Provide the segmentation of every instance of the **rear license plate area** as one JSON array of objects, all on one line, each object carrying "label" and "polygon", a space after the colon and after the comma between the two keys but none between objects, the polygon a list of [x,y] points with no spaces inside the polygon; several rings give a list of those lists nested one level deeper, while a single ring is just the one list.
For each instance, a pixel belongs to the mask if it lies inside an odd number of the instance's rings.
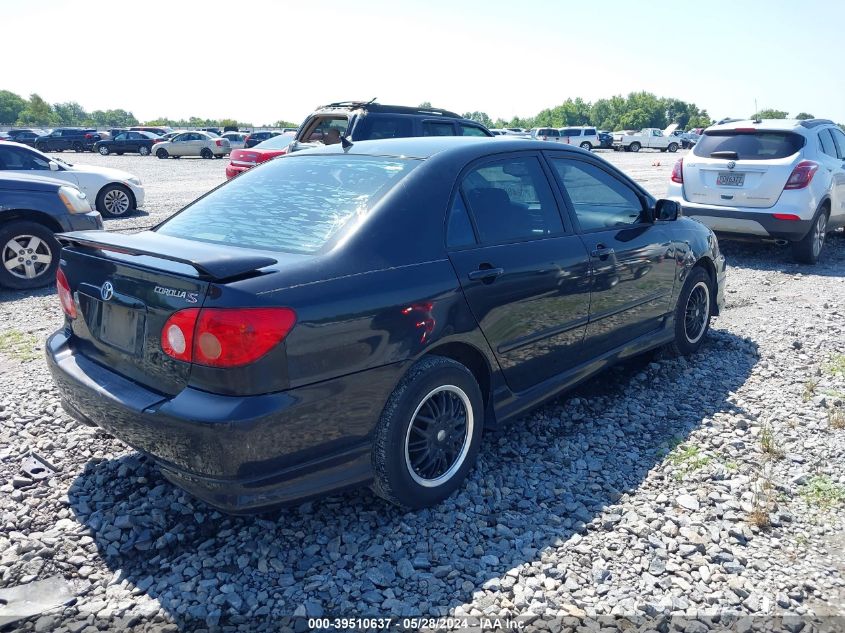
[{"label": "rear license plate area", "polygon": [[137,349],[137,344],[140,339],[138,331],[143,320],[139,312],[130,308],[110,303],[100,302],[100,313],[98,338],[104,343],[128,353],[135,353]]},{"label": "rear license plate area", "polygon": [[744,184],[745,173],[719,172],[716,181],[717,186],[732,187],[742,187]]}]

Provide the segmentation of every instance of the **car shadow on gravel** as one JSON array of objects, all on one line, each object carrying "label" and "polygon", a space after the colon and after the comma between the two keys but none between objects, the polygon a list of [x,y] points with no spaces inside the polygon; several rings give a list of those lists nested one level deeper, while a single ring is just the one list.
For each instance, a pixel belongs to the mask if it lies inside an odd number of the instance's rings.
[{"label": "car shadow on gravel", "polygon": [[763,271],[774,271],[792,274],[841,277],[845,263],[845,231],[839,230],[828,235],[817,265],[810,265],[794,262],[790,245],[780,246],[769,243],[754,243],[719,239],[720,249],[726,258],[728,266],[757,269]]},{"label": "car shadow on gravel", "polygon": [[[46,297],[56,294],[56,287],[54,282],[44,287],[25,290],[13,290],[0,287],[0,303],[13,302],[35,297]],[[58,310],[58,302],[56,306]]]},{"label": "car shadow on gravel", "polygon": [[[436,508],[406,513],[381,501],[367,490],[353,491],[255,517],[224,516],[165,481],[151,461],[134,453],[117,459],[90,461],[72,484],[67,496],[76,519],[89,530],[101,559],[126,590],[156,598],[170,620],[186,631],[209,625],[267,622],[271,629],[289,615],[442,615],[470,601],[480,609],[498,603],[495,592],[512,584],[520,569],[524,580],[531,566],[570,588],[574,602],[583,583],[613,581],[573,576],[567,568],[576,561],[582,569],[602,560],[600,552],[576,543],[581,536],[637,521],[643,523],[655,511],[648,499],[660,493],[661,472],[643,483],[649,472],[662,463],[667,452],[719,412],[738,412],[732,396],[745,382],[759,358],[755,342],[715,329],[698,354],[685,360],[651,355],[623,363],[499,431],[486,433],[478,464],[464,488]],[[546,551],[562,547],[550,564]],[[632,503],[632,495],[639,492],[643,500]]]}]

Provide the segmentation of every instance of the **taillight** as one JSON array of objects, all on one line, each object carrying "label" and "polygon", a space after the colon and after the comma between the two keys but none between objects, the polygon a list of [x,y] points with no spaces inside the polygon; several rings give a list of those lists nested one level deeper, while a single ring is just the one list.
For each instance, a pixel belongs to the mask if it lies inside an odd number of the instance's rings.
[{"label": "taillight", "polygon": [[218,139],[218,140],[215,141],[215,145],[219,147],[222,146],[222,141]]},{"label": "taillight", "polygon": [[92,134],[88,133],[85,134],[85,139],[90,139],[94,136]]},{"label": "taillight", "polygon": [[793,214],[775,213],[773,215],[774,219],[789,221],[799,221],[801,218],[797,215]]},{"label": "taillight", "polygon": [[245,365],[258,360],[284,339],[296,323],[296,313],[290,308],[191,308],[175,312],[162,327],[161,338],[162,349],[169,356],[178,360],[214,367],[233,367]]},{"label": "taillight", "polygon": [[683,184],[683,158],[681,158],[676,161],[671,174],[671,181],[673,182]]},{"label": "taillight", "polygon": [[807,160],[803,160],[795,167],[784,187],[784,190],[796,190],[805,188],[809,185],[819,167],[817,163]]},{"label": "taillight", "polygon": [[57,291],[63,311],[71,319],[75,319],[77,316],[77,311],[74,303],[70,286],[64,272],[59,268],[56,275],[57,287]]}]

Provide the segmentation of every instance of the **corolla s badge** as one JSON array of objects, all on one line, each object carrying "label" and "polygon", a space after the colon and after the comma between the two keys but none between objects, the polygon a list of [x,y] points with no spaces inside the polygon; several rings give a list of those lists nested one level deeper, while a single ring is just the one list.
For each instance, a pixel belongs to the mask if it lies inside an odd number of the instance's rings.
[{"label": "corolla s badge", "polygon": [[102,285],[100,293],[103,301],[109,301],[113,297],[114,293],[114,289],[112,283],[107,281]]},{"label": "corolla s badge", "polygon": [[729,161],[727,164],[727,168],[731,170],[735,168],[736,164],[735,161]]},{"label": "corolla s badge", "polygon": [[183,299],[188,303],[198,303],[198,293],[194,292],[188,292],[181,290],[159,286],[155,286],[154,291],[156,294],[179,299]]}]

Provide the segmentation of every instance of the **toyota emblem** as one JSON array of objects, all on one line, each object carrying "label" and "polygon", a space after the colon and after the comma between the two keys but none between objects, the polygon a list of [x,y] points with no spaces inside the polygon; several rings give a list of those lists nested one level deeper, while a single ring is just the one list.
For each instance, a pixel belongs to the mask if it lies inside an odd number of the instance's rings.
[{"label": "toyota emblem", "polygon": [[732,160],[727,163],[727,168],[731,170],[735,168],[736,164],[735,161]]},{"label": "toyota emblem", "polygon": [[100,294],[103,301],[109,301],[113,297],[114,293],[114,289],[112,283],[107,281],[102,285]]}]

